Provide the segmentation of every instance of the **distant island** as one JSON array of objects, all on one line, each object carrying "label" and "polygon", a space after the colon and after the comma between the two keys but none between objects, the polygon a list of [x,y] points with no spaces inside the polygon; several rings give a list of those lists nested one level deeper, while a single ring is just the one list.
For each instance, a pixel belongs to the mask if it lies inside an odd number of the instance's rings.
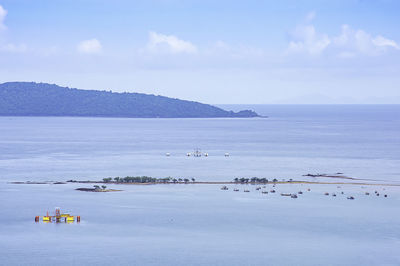
[{"label": "distant island", "polygon": [[241,118],[256,117],[260,116],[255,112],[250,110],[245,110],[237,112],[229,111],[207,104],[196,102],[140,93],[118,93],[109,91],[87,90],[82,90],[73,88],[63,87],[54,84],[27,82],[7,82],[0,85],[0,116],[74,116],[97,117],[121,117],[144,118],[211,118],[224,117]]}]

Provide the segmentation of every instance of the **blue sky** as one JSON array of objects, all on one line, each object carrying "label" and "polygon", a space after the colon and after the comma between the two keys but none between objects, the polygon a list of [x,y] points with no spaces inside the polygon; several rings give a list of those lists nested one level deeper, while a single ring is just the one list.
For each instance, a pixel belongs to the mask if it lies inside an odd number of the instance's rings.
[{"label": "blue sky", "polygon": [[211,103],[400,103],[400,1],[393,0],[279,1],[189,1],[167,0],[154,1],[90,0],[60,1],[0,0],[0,82],[13,81],[29,81],[46,82],[85,89],[111,89],[115,91],[132,91],[163,95]]}]

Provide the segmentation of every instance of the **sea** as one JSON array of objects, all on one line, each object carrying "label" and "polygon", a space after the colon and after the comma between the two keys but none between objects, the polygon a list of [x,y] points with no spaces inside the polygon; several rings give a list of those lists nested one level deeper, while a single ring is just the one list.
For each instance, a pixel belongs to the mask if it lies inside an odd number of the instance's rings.
[{"label": "sea", "polygon": [[[218,105],[224,109],[237,111],[250,108],[263,116],[255,118],[163,119],[64,117],[0,117],[0,265],[40,265],[44,264],[87,265],[400,265],[400,113],[400,105]],[[111,184],[107,187],[123,191],[98,193],[77,191],[77,187],[92,187],[93,184],[53,184],[70,180],[101,180],[108,177],[145,176],[193,179],[197,181],[231,181],[235,178],[258,178],[333,182],[345,184],[268,184],[259,190],[256,185],[228,185],[229,190],[221,190],[221,185],[199,184],[126,185]],[[62,211],[81,216],[81,223],[63,224],[35,222],[34,217],[54,212],[54,207],[60,207]],[[347,179],[303,176],[307,174],[342,175]],[[279,194],[304,192],[295,199]],[[203,153],[202,157],[186,156],[196,151]],[[15,184],[15,182],[42,182],[46,184]]]}]

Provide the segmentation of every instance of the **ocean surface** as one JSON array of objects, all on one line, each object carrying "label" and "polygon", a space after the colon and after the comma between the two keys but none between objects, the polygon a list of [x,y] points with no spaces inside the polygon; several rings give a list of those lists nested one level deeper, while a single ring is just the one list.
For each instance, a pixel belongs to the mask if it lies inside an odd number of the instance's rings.
[{"label": "ocean surface", "polygon": [[[400,105],[222,105],[231,110],[252,109],[269,118],[231,119],[148,119],[49,117],[0,117],[0,265],[38,265],[50,263],[69,265],[355,265],[400,265],[400,187],[388,184],[400,184]],[[15,181],[38,181],[97,180],[107,177],[144,175],[158,177],[194,178],[198,181],[230,181],[237,177],[264,177],[268,179],[322,180],[301,176],[308,173],[339,173],[378,185],[373,186],[353,185],[287,185],[267,186],[264,191],[275,189],[277,193],[262,194],[251,185],[230,185],[228,191],[222,191],[218,185],[108,185],[123,192],[93,193],[75,191],[76,187],[91,187],[85,184],[52,184],[30,185],[9,183]],[[34,217],[53,210],[57,205],[64,211],[83,217],[80,224],[46,224],[34,222]],[[208,157],[194,158],[185,155],[197,149],[209,153]],[[295,193],[299,191],[305,192],[296,199],[280,196],[280,193]],[[354,196],[356,200],[348,200],[347,196]],[[240,188],[240,192],[233,192],[234,187]]]}]

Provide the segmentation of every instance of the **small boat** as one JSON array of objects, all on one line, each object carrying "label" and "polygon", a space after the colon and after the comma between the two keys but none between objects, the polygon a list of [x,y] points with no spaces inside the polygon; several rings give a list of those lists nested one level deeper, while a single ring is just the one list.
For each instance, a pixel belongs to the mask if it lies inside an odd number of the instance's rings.
[{"label": "small boat", "polygon": [[377,193],[376,192],[376,196],[379,196],[381,194]]},{"label": "small boat", "polygon": [[333,197],[337,197],[336,196],[335,192],[334,194],[332,194]]},{"label": "small boat", "polygon": [[370,195],[370,193],[369,192],[365,192],[365,195]]},{"label": "small boat", "polygon": [[295,194],[293,194],[292,193],[291,198],[297,198],[299,197]]},{"label": "small boat", "polygon": [[284,196],[291,196],[293,194],[287,193],[282,193],[279,195]]},{"label": "small boat", "polygon": [[273,193],[277,192],[274,190],[269,191],[272,193]]},{"label": "small boat", "polygon": [[244,192],[251,192],[248,190],[244,190]]},{"label": "small boat", "polygon": [[222,188],[221,186],[221,190],[228,190],[228,187],[227,186],[223,186]]},{"label": "small boat", "polygon": [[330,193],[326,192],[323,194],[328,196],[329,194]]},{"label": "small boat", "polygon": [[234,190],[235,192],[239,191],[239,189],[235,188]]},{"label": "small boat", "polygon": [[384,197],[387,197],[387,194],[385,194]]},{"label": "small boat", "polygon": [[354,200],[354,197],[352,196],[348,197],[347,198],[347,199],[352,200]]},{"label": "small boat", "polygon": [[204,156],[207,157],[210,155],[208,153],[204,153]]},{"label": "small boat", "polygon": [[188,157],[192,156],[191,155],[191,153],[189,152],[185,155]]},{"label": "small boat", "polygon": [[310,188],[308,188],[307,191],[310,191]]},{"label": "small boat", "polygon": [[262,187],[257,187],[256,190],[260,190],[261,188]]},{"label": "small boat", "polygon": [[229,157],[231,155],[229,153],[225,153],[224,155],[225,157]]},{"label": "small boat", "polygon": [[201,157],[202,155],[201,151],[198,149],[194,151],[193,154],[194,157]]},{"label": "small boat", "polygon": [[168,157],[170,156],[170,153],[168,153],[164,154]]},{"label": "small boat", "polygon": [[262,191],[262,194],[268,194],[268,191]]},{"label": "small boat", "polygon": [[299,191],[298,194],[303,194],[303,192],[301,191]]}]

